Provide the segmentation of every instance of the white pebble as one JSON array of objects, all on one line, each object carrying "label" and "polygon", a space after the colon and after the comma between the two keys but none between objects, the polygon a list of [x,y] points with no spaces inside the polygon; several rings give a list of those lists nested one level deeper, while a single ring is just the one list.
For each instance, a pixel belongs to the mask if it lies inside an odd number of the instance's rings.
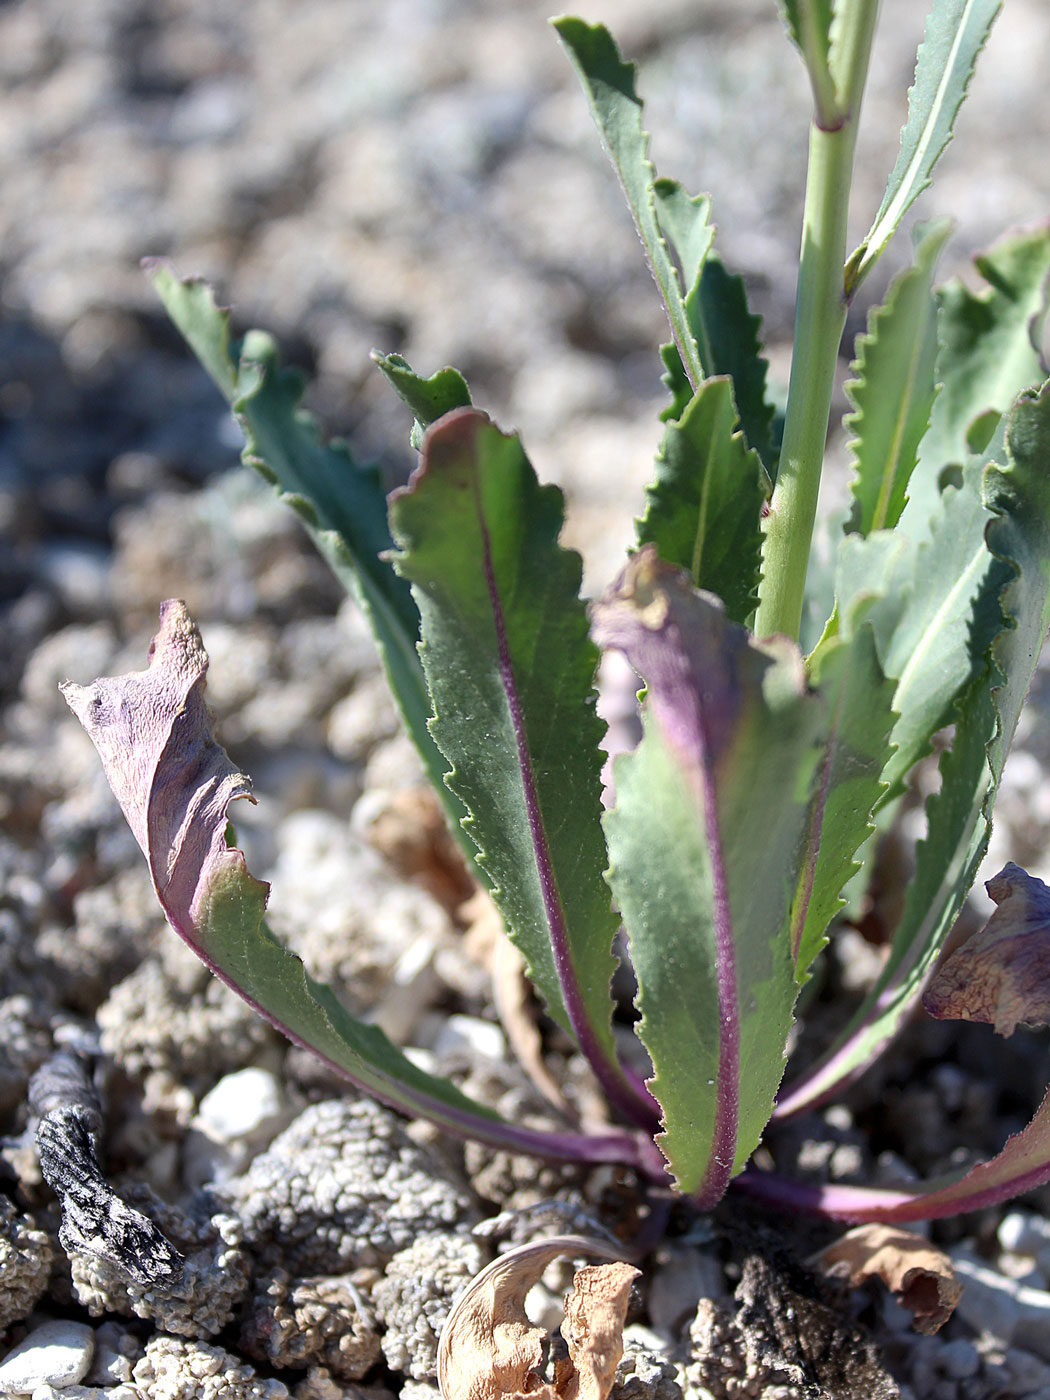
[{"label": "white pebble", "polygon": [[950,1253],[957,1278],[965,1285],[956,1312],[976,1332],[988,1332],[1008,1344],[1015,1343],[1032,1351],[1045,1359],[1050,1359],[1050,1292],[1011,1280],[963,1247],[956,1247]]},{"label": "white pebble", "polygon": [[1025,1256],[1034,1260],[1045,1277],[1050,1271],[1050,1221],[1044,1217],[1027,1211],[1013,1210],[1006,1215],[999,1226],[997,1237],[1001,1248],[1010,1253]]},{"label": "white pebble", "polygon": [[0,1395],[31,1395],[46,1383],[63,1390],[80,1382],[89,1369],[94,1351],[94,1331],[89,1325],[69,1320],[51,1320],[40,1325],[6,1355],[0,1365]]},{"label": "white pebble", "polygon": [[432,1048],[437,1056],[466,1051],[487,1059],[500,1061],[506,1058],[507,1050],[505,1038],[501,1027],[476,1017],[456,1014],[447,1018]]},{"label": "white pebble", "polygon": [[110,1400],[110,1392],[103,1387],[75,1384],[60,1388],[50,1383],[45,1383],[35,1389],[32,1393],[31,1400]]},{"label": "white pebble", "polygon": [[257,1137],[272,1127],[275,1131],[280,1127],[284,1106],[282,1086],[274,1073],[259,1067],[250,1067],[225,1075],[200,1101],[196,1125],[220,1142],[228,1143]]}]

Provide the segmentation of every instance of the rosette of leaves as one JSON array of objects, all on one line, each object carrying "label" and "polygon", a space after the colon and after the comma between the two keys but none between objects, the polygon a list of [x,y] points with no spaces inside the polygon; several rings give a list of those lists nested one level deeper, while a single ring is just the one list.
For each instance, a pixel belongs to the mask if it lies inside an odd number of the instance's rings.
[{"label": "rosette of leaves", "polygon": [[[987,0],[935,4],[918,58],[899,158],[868,237],[847,257],[843,209],[806,208],[842,237],[804,248],[793,376],[781,439],[765,389],[766,367],[743,287],[714,252],[709,203],[653,170],[633,71],[603,26],[556,20],[625,193],[672,330],[662,355],[670,399],[632,555],[588,616],[578,556],[558,543],[565,505],[557,487],[540,485],[520,442],[476,408],[456,370],[421,377],[398,355],[375,358],[411,412],[419,463],[407,486],[391,496],[298,408],[301,385],[258,330],[237,341],[208,288],[155,263],[149,272],[169,312],[228,400],[245,437],[244,457],[295,509],[369,618],[394,695],[479,882],[489,890],[547,1012],[589,1060],[619,1124],[600,1133],[513,1125],[415,1065],[374,1027],[358,1022],[266,931],[266,890],[227,842],[227,806],[249,788],[214,739],[202,697],[206,662],[199,634],[181,604],[167,603],[147,671],[66,691],[97,747],[146,857],[168,920],[215,972],[285,1031],[377,1097],[461,1134],[552,1157],[621,1162],[712,1207],[733,1181],[768,1197],[858,1220],[907,1220],[973,1208],[1050,1179],[1050,1100],[994,1160],[952,1180],[871,1189],[804,1185],[747,1166],[768,1121],[824,1100],[865,1069],[916,1006],[986,850],[993,799],[1050,613],[1050,399],[1036,345],[1045,314],[1050,230],[1015,234],[976,262],[986,288],[933,287],[945,225],[919,231],[913,264],[895,279],[855,346],[851,397],[852,504],[826,580],[816,571],[802,596],[812,525],[791,503],[816,443],[818,475],[845,306],[931,176],[997,7]],[[946,726],[954,726],[893,944],[873,991],[834,1046],[780,1087],[796,1002],[886,813]],[[812,80],[818,152],[847,176],[820,198],[844,201],[874,6],[785,3],[783,8]],[[622,651],[644,685],[642,742],[615,765],[615,806],[604,812],[594,682],[601,647]],[[614,937],[621,923],[638,987],[636,1033],[652,1070],[643,1076],[625,1059],[611,991]],[[782,585],[820,619],[810,648],[760,622]],[[1013,928],[970,962],[992,978],[1003,947],[1022,970],[1033,965]],[[786,564],[775,535],[788,519],[797,535]]]}]

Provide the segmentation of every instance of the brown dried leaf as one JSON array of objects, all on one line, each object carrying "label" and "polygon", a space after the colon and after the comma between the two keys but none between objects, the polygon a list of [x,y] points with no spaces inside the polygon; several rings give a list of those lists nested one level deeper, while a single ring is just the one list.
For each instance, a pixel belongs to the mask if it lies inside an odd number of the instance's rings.
[{"label": "brown dried leaf", "polygon": [[962,1293],[962,1286],[955,1277],[951,1260],[923,1237],[895,1226],[868,1224],[854,1228],[815,1256],[814,1264],[830,1276],[846,1279],[851,1287],[857,1287],[868,1278],[879,1277],[913,1315],[913,1326],[919,1333],[935,1333],[951,1315]]},{"label": "brown dried leaf", "polygon": [[492,963],[492,990],[497,1013],[516,1057],[535,1086],[556,1109],[571,1118],[573,1111],[547,1067],[543,1057],[542,1037],[537,1024],[537,1006],[525,969],[525,960],[501,927],[493,948]]},{"label": "brown dried leaf", "polygon": [[573,1289],[565,1296],[565,1320],[562,1330],[576,1374],[574,1385],[572,1375],[556,1388],[564,1400],[606,1400],[612,1387],[618,1365],[623,1353],[623,1329],[633,1281],[641,1272],[625,1262],[618,1262],[581,1268],[575,1275]]},{"label": "brown dried leaf", "polygon": [[400,874],[425,888],[453,916],[475,888],[463,857],[450,832],[441,804],[432,789],[418,787],[374,796],[364,834],[368,842],[386,858]]},{"label": "brown dried leaf", "polygon": [[529,1321],[524,1309],[525,1296],[553,1260],[564,1255],[593,1255],[615,1259],[616,1250],[599,1240],[580,1236],[561,1236],[521,1246],[497,1258],[475,1278],[453,1306],[441,1336],[438,1358],[438,1383],[445,1400],[495,1400],[527,1394],[535,1400],[606,1400],[622,1350],[622,1331],[631,1281],[639,1272],[623,1262],[578,1271],[574,1290],[567,1296],[565,1333],[570,1360],[557,1366],[553,1382],[543,1381],[541,1369],[545,1354],[546,1332]]},{"label": "brown dried leaf", "polygon": [[998,907],[984,926],[948,955],[937,969],[923,997],[924,1008],[934,1017],[987,1022],[1001,1035],[1010,1036],[1019,1024],[1041,1025],[1050,1023],[1050,888],[1011,861],[985,887]]}]

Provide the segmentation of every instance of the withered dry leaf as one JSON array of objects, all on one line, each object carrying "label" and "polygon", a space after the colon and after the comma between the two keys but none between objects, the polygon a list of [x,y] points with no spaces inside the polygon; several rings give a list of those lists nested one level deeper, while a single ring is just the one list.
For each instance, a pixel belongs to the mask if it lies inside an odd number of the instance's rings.
[{"label": "withered dry leaf", "polygon": [[857,1287],[868,1278],[879,1277],[912,1314],[915,1330],[927,1334],[935,1333],[951,1315],[962,1293],[962,1286],[955,1276],[951,1260],[923,1237],[895,1226],[880,1224],[867,1224],[852,1229],[816,1255],[813,1263],[829,1276],[845,1278],[851,1287]]},{"label": "withered dry leaf", "polygon": [[565,1386],[557,1386],[557,1393],[569,1400],[606,1400],[612,1387],[618,1365],[623,1354],[623,1329],[633,1280],[641,1274],[639,1270],[623,1261],[581,1268],[575,1275],[573,1288],[565,1297],[565,1320],[562,1331],[576,1375],[567,1375]]},{"label": "withered dry leaf", "polygon": [[216,741],[204,696],[208,660],[199,631],[182,600],[169,600],[161,605],[159,630],[151,642],[147,670],[98,680],[86,687],[65,682],[61,691],[97,749],[111,787],[148,862],[156,893],[172,927],[212,966],[199,941],[217,907],[234,903],[263,915],[269,886],[249,875],[242,852],[227,845],[227,811],[234,799],[245,798],[252,802],[249,779],[239,771]]},{"label": "withered dry leaf", "polygon": [[523,1245],[499,1257],[474,1279],[452,1308],[442,1333],[438,1357],[438,1381],[444,1400],[496,1400],[526,1394],[538,1400],[606,1400],[622,1353],[622,1333],[631,1283],[639,1271],[622,1261],[579,1270],[566,1300],[566,1320],[563,1331],[569,1354],[568,1361],[556,1366],[553,1382],[544,1382],[540,1372],[546,1353],[546,1332],[529,1321],[524,1309],[525,1296],[553,1260],[562,1256],[588,1255],[615,1259],[617,1251],[600,1240],[576,1236],[560,1236]]},{"label": "withered dry leaf", "polygon": [[431,788],[416,787],[382,794],[371,794],[364,831],[365,839],[388,860],[398,873],[424,887],[453,916],[473,891],[474,884],[463,857],[450,832],[441,804]]},{"label": "withered dry leaf", "polygon": [[537,1008],[525,970],[525,959],[505,934],[501,924],[493,949],[492,962],[492,990],[496,1010],[515,1055],[533,1083],[548,1101],[562,1113],[571,1118],[574,1114],[556,1081],[550,1073],[543,1058],[542,1038],[537,1022]]},{"label": "withered dry leaf", "polygon": [[923,997],[924,1008],[934,1017],[990,1023],[998,1033],[1009,1037],[1019,1024],[1040,1025],[1050,1023],[1050,888],[1011,861],[985,886],[997,907],[987,924],[950,953],[936,970]]}]

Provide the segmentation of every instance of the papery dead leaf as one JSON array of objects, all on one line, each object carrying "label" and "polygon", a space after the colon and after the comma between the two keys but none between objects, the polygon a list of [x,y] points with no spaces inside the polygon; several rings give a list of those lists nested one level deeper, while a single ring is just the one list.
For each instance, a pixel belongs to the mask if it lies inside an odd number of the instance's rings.
[{"label": "papery dead leaf", "polygon": [[493,948],[492,965],[492,991],[497,1013],[516,1057],[533,1083],[548,1101],[563,1114],[572,1117],[573,1112],[556,1081],[549,1071],[543,1058],[542,1038],[537,1022],[538,1004],[534,999],[522,955],[505,934],[500,919],[500,930]]},{"label": "papery dead leaf", "polygon": [[1001,1035],[1010,1036],[1019,1024],[1040,1025],[1050,1023],[1050,887],[1011,861],[985,887],[997,906],[986,925],[949,954],[936,970],[922,998],[926,1011],[935,1017],[987,1022]]},{"label": "papery dead leaf", "polygon": [[182,600],[162,603],[160,628],[150,644],[147,670],[98,680],[86,687],[65,683],[61,691],[95,745],[111,787],[146,858],[160,902],[173,926],[199,952],[194,932],[211,900],[230,895],[255,906],[261,919],[269,887],[246,872],[243,853],[226,845],[226,812],[233,799],[251,797],[250,780],[236,768],[212,734],[211,717],[203,698],[208,660],[199,632]]},{"label": "papery dead leaf", "polygon": [[365,803],[364,837],[400,874],[425,888],[453,917],[464,901],[470,898],[474,884],[463,857],[452,836],[441,804],[431,788],[416,787],[397,791],[369,794],[369,801]]},{"label": "papery dead leaf", "polygon": [[623,1353],[623,1329],[633,1281],[641,1272],[627,1263],[619,1261],[603,1265],[584,1267],[575,1273],[573,1289],[565,1296],[565,1320],[562,1330],[576,1374],[575,1387],[570,1376],[565,1387],[557,1386],[558,1394],[568,1400],[606,1400],[612,1387],[618,1365]]},{"label": "papery dead leaf", "polygon": [[499,1257],[475,1278],[453,1306],[442,1332],[438,1357],[438,1381],[444,1400],[498,1400],[527,1393],[538,1400],[606,1400],[622,1351],[622,1332],[631,1283],[639,1271],[623,1262],[581,1269],[566,1300],[566,1320],[563,1330],[570,1357],[556,1367],[553,1381],[543,1381],[541,1369],[546,1349],[546,1332],[529,1321],[523,1306],[526,1295],[552,1261],[562,1256],[588,1255],[614,1259],[617,1251],[601,1241],[580,1236],[562,1236],[523,1245]]},{"label": "papery dead leaf", "polygon": [[851,1230],[816,1255],[812,1263],[831,1277],[845,1278],[851,1287],[857,1287],[867,1279],[878,1277],[892,1291],[902,1305],[912,1313],[914,1330],[927,1334],[935,1333],[951,1315],[962,1293],[962,1286],[955,1276],[951,1260],[924,1237],[898,1227],[880,1224],[866,1224]]}]

